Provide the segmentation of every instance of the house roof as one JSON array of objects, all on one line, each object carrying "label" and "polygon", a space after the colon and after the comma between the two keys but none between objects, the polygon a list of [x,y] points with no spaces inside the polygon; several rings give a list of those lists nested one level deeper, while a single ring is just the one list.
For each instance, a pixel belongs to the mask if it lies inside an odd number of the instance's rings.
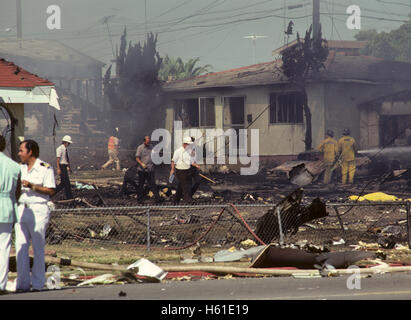
[{"label": "house roof", "polygon": [[96,64],[102,67],[106,64],[74,49],[58,41],[54,40],[22,39],[24,40],[7,39],[5,40],[0,40],[0,56],[13,60],[14,56],[26,57],[36,59],[50,61],[64,61],[73,63]]},{"label": "house roof", "polygon": [[[372,82],[411,81],[411,63],[386,60],[374,57],[364,56],[347,56],[331,51],[325,63],[325,69],[318,74],[314,80],[321,81]],[[190,91],[211,88],[234,87],[240,87],[266,85],[284,83],[288,82],[287,77],[282,73],[281,69],[282,61],[278,59],[273,61],[254,65],[241,68],[208,74],[201,76],[183,80],[177,80],[163,84],[163,88],[166,92],[181,91]]]},{"label": "house roof", "polygon": [[19,67],[13,63],[0,58],[0,87],[28,88],[33,88],[41,86],[54,86],[54,84],[46,79],[37,76]]},{"label": "house roof", "polygon": [[[359,41],[353,40],[355,41],[343,40],[327,40],[329,50],[348,49],[361,49],[365,47],[367,43],[367,41]],[[296,44],[298,40],[295,40],[285,45],[274,50],[272,53],[273,56],[280,55],[283,50]],[[304,41],[303,37],[300,41]]]}]

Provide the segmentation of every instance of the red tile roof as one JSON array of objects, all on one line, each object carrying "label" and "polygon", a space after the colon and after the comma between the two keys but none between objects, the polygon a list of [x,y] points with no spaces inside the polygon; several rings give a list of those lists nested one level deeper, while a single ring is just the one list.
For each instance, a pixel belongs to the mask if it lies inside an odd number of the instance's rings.
[{"label": "red tile roof", "polygon": [[0,58],[0,87],[8,87],[29,88],[33,88],[39,86],[54,86],[54,84],[46,79],[37,76],[17,66],[13,63]]}]

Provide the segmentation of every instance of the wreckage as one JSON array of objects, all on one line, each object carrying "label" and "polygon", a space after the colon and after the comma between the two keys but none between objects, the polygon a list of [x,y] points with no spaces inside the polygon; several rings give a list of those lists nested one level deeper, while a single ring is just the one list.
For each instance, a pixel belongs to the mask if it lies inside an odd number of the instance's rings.
[{"label": "wreckage", "polygon": [[328,215],[325,204],[318,198],[314,199],[311,204],[307,207],[302,206],[301,203],[303,196],[303,189],[299,188],[290,194],[273,209],[269,210],[268,212],[258,219],[255,233],[263,242],[268,243],[275,239],[280,239],[287,233],[295,234],[300,226],[310,221],[317,219],[326,217]]}]

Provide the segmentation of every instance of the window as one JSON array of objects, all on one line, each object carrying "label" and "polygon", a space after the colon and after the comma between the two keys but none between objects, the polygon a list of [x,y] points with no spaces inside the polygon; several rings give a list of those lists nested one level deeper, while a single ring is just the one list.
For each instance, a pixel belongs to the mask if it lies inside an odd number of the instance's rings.
[{"label": "window", "polygon": [[199,98],[200,106],[200,126],[203,127],[215,127],[215,111],[214,98]]},{"label": "window", "polygon": [[243,126],[244,124],[244,97],[225,97],[224,100],[224,125],[227,126],[234,125],[234,126],[238,125]]},{"label": "window", "polygon": [[298,123],[303,123],[303,99],[302,94],[297,92],[298,93],[276,94],[270,94],[270,124],[283,123],[295,124]]},{"label": "window", "polygon": [[196,98],[192,99],[183,99],[174,101],[175,111],[175,121],[182,121],[183,128],[204,127],[215,127],[215,107],[214,98]]},{"label": "window", "polygon": [[199,127],[199,110],[198,99],[185,99],[183,100],[175,100],[174,104],[175,106],[175,121],[182,121],[182,127],[184,128]]}]

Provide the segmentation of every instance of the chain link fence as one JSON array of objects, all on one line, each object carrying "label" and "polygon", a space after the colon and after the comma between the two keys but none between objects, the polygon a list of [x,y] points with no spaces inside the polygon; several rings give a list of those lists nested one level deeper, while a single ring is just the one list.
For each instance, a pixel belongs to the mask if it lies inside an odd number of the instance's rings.
[{"label": "chain link fence", "polygon": [[258,245],[276,242],[282,244],[310,243],[317,245],[332,245],[342,238],[346,246],[362,241],[368,243],[379,243],[382,247],[391,248],[397,243],[411,245],[410,231],[411,227],[410,202],[378,203],[330,203],[326,205],[315,200],[303,206],[297,197],[285,199],[281,204],[224,204],[181,206],[150,206],[59,209],[52,211],[47,233],[47,245],[55,248],[61,246],[67,247],[74,246],[86,252],[102,248],[114,248],[118,250],[134,250],[138,248],[148,251],[159,249],[164,250],[182,250],[200,244],[202,248],[228,248],[234,246],[238,247],[244,241],[250,239]]}]

